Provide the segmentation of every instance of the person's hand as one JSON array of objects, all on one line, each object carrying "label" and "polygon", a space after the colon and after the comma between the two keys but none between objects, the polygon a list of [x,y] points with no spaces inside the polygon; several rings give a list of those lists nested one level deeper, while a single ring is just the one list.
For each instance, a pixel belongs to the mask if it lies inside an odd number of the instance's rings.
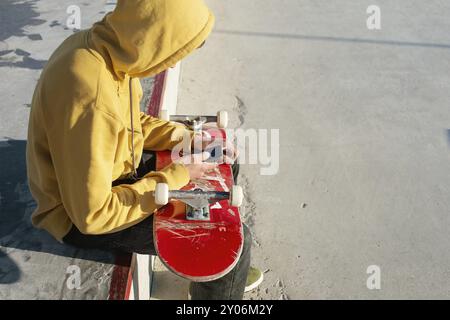
[{"label": "person's hand", "polygon": [[212,141],[211,135],[206,131],[201,130],[203,131],[199,132],[195,132],[192,140],[191,147],[194,152],[204,151]]},{"label": "person's hand", "polygon": [[[233,142],[228,139],[225,142],[221,140],[213,140],[210,134],[206,131],[202,131],[199,133],[195,133],[192,142],[192,150],[195,152],[207,151],[211,152],[213,149],[215,153],[213,157],[216,162],[220,163],[233,164],[237,159],[239,154],[238,150]],[[216,154],[219,149],[220,154]]]},{"label": "person's hand", "polygon": [[205,162],[210,156],[208,152],[199,153],[185,156],[178,159],[177,162],[184,164],[189,173],[191,180],[199,179],[207,172],[217,167],[217,163]]}]

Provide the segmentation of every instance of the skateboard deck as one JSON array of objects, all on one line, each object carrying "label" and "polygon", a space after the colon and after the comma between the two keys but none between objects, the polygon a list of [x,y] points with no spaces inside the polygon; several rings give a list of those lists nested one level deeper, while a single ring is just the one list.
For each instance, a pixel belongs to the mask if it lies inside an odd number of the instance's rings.
[{"label": "skateboard deck", "polygon": [[[237,263],[242,251],[243,241],[243,233],[241,220],[238,208],[230,205],[228,199],[220,200],[209,205],[209,220],[193,220],[187,219],[187,213],[188,207],[185,202],[173,198],[169,203],[156,211],[154,215],[154,238],[156,250],[162,262],[172,271],[178,275],[193,281],[201,282],[214,280],[223,276],[233,269]],[[184,191],[201,190],[203,192],[229,192],[234,184],[231,165],[227,164],[220,164],[216,169],[207,173],[201,179],[192,181],[180,190]],[[157,152],[156,169],[161,170],[172,162],[170,151]],[[220,129],[212,130],[212,136],[216,139],[225,139],[225,132]]]}]

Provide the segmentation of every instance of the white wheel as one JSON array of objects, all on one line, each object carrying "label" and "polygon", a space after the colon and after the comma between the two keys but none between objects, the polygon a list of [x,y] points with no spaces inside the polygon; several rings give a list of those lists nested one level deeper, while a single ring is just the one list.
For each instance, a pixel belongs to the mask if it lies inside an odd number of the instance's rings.
[{"label": "white wheel", "polygon": [[233,185],[231,190],[230,201],[231,206],[239,207],[242,205],[244,197],[243,190],[241,186],[237,185]]},{"label": "white wheel", "polygon": [[158,205],[165,205],[168,203],[169,197],[169,189],[168,184],[164,183],[157,183],[154,194],[155,202]]},{"label": "white wheel", "polygon": [[159,118],[162,120],[169,121],[170,119],[170,115],[168,110],[162,109],[161,109],[159,114]]},{"label": "white wheel", "polygon": [[228,124],[228,115],[227,111],[223,110],[222,110],[217,113],[217,126],[220,128],[227,128]]}]

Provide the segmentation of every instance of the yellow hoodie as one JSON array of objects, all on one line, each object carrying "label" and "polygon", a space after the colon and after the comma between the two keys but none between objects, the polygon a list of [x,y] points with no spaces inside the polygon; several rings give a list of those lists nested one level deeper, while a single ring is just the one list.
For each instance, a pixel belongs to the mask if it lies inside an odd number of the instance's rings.
[{"label": "yellow hoodie", "polygon": [[[138,223],[150,215],[157,208],[151,194],[158,182],[168,182],[170,189],[178,189],[188,183],[190,174],[182,164],[174,164],[158,172],[152,172],[136,183],[111,187],[112,181],[125,177],[134,172],[132,156],[132,140],[134,144],[135,165],[140,162],[143,149],[154,150],[170,149],[181,141],[185,128],[140,113],[139,104],[142,94],[139,78],[156,74],[170,67],[194,50],[206,39],[212,28],[214,18],[202,0],[119,0],[116,9],[88,30],[79,32],[67,38],[54,53],[43,71],[34,93],[29,123],[27,150],[27,166],[30,189],[38,204],[32,218],[33,225],[45,229],[60,241],[68,232],[73,224],[84,234],[101,234],[119,231]],[[131,114],[133,118],[134,139],[131,134]]]}]

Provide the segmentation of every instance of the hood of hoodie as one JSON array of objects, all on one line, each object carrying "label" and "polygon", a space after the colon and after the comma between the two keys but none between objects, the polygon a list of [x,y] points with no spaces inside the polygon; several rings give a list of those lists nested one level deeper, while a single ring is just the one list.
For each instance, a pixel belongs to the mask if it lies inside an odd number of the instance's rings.
[{"label": "hood of hoodie", "polygon": [[154,75],[174,65],[202,44],[210,33],[214,23],[214,17],[202,0],[119,0],[114,11],[106,15],[104,19],[93,26],[90,31],[90,45],[102,55],[114,74],[120,79],[124,79],[127,74],[131,77],[145,77]]}]

